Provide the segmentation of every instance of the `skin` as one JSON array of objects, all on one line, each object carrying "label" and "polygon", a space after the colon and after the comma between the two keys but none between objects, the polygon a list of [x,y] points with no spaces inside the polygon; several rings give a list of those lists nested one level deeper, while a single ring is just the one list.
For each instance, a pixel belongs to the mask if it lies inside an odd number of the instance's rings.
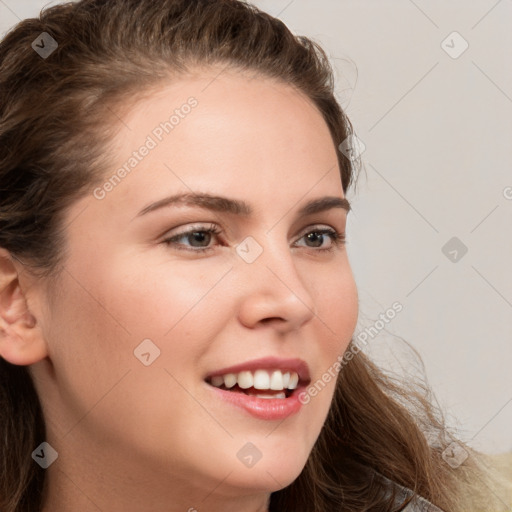
[{"label": "skin", "polygon": [[[308,99],[287,85],[263,77],[252,78],[238,71],[209,69],[160,87],[121,117],[130,129],[121,128],[108,150],[120,167],[154,128],[193,95],[199,103],[102,201],[90,194],[74,203],[67,212],[65,268],[51,284],[30,277],[21,264],[2,249],[1,356],[15,364],[29,365],[45,414],[48,441],[60,456],[47,470],[48,486],[44,512],[90,511],[267,511],[270,493],[288,485],[301,473],[327,415],[334,391],[334,379],[297,414],[280,421],[264,421],[215,398],[215,392],[202,380],[211,371],[265,356],[298,357],[308,362],[312,383],[319,379],[347,347],[356,326],[358,310],[357,292],[345,245],[335,246],[326,234],[321,242],[309,242],[305,235],[317,228],[331,228],[344,234],[348,214],[342,207],[300,218],[297,210],[311,199],[326,196],[344,197],[333,140],[320,113]],[[174,193],[191,191],[215,194],[247,201],[255,211],[249,218],[188,206],[171,206],[137,217],[144,206]],[[223,233],[211,236],[209,253],[191,252],[202,245],[195,237],[182,237],[178,243],[167,245],[162,240],[199,224],[203,229],[214,223]],[[159,358],[146,367],[134,355],[134,349],[147,337],[162,351]],[[250,235],[264,250],[252,264],[238,256],[235,247]],[[257,446],[263,457],[250,469],[241,463],[236,454],[248,441]]]}]

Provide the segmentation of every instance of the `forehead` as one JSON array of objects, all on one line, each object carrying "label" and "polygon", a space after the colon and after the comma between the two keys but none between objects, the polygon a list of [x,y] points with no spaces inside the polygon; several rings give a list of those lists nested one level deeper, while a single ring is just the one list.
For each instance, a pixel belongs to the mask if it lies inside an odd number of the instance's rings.
[{"label": "forehead", "polygon": [[111,173],[113,178],[117,170],[124,169],[109,193],[108,198],[133,204],[134,208],[149,199],[157,199],[164,193],[208,191],[228,196],[247,197],[285,198],[287,192],[296,197],[317,186],[328,187],[331,194],[343,196],[335,146],[328,128],[321,114],[310,99],[290,85],[260,76],[251,76],[236,70],[205,71],[164,84],[147,94],[123,115],[124,128],[120,130],[111,145],[111,154],[115,162]]},{"label": "forehead", "polygon": [[149,136],[155,139],[157,153],[167,149],[177,156],[186,143],[195,148],[198,154],[218,152],[223,152],[228,146],[232,153],[237,146],[261,158],[267,149],[272,148],[274,158],[279,147],[290,156],[328,150],[331,156],[335,156],[335,149],[327,126],[321,114],[310,99],[291,85],[260,75],[251,75],[247,72],[212,68],[162,84],[148,93],[123,115],[125,129],[121,129],[114,142],[119,154],[128,155]]}]

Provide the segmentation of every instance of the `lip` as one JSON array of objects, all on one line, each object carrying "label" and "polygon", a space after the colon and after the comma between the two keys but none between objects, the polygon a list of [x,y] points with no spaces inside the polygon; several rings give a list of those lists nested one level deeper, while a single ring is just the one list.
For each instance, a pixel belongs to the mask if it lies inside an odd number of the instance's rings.
[{"label": "lip", "polygon": [[295,358],[280,358],[271,356],[257,359],[238,364],[233,366],[222,368],[208,374],[205,378],[205,380],[215,376],[224,375],[230,373],[238,373],[242,371],[253,371],[258,369],[273,370],[277,369],[285,371],[295,371],[299,377],[299,384],[297,388],[309,384],[310,380],[310,375],[309,368],[306,362],[301,359]]},{"label": "lip", "polygon": [[306,389],[306,385],[298,385],[289,397],[282,399],[274,399],[260,398],[242,393],[225,390],[216,387],[206,383],[206,386],[220,399],[247,412],[254,417],[265,420],[283,420],[290,416],[299,412],[303,405],[299,398],[301,393]]},{"label": "lip", "polygon": [[[258,419],[269,420],[282,420],[299,412],[303,404],[299,399],[300,395],[311,381],[309,368],[306,362],[297,358],[280,358],[270,356],[249,361],[232,366],[222,368],[208,374],[204,379],[207,386],[218,398],[247,412]],[[243,393],[235,392],[215,387],[208,382],[212,377],[232,373],[238,373],[242,371],[253,371],[259,369],[270,370],[295,371],[299,377],[298,385],[289,396],[283,399],[261,398]]]}]

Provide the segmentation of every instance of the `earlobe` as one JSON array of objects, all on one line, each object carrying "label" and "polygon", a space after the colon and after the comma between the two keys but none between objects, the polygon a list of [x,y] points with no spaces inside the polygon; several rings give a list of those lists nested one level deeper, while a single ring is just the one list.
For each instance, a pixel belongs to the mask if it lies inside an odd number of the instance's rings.
[{"label": "earlobe", "polygon": [[36,318],[29,309],[26,298],[20,284],[20,276],[10,254],[4,249],[0,247],[0,356],[11,364],[20,365],[30,365],[44,358],[48,355],[45,341],[43,337]]}]

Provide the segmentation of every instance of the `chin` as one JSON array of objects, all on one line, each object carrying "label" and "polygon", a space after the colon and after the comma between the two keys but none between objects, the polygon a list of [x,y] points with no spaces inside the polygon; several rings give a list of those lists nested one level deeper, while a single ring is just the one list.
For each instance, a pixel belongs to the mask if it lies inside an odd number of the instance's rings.
[{"label": "chin", "polygon": [[286,487],[296,480],[301,473],[307,461],[303,459],[299,460],[294,458],[287,460],[282,457],[273,457],[271,461],[270,457],[264,464],[262,458],[251,468],[236,468],[229,478],[231,486],[242,487],[253,492],[274,492],[282,489]]}]

